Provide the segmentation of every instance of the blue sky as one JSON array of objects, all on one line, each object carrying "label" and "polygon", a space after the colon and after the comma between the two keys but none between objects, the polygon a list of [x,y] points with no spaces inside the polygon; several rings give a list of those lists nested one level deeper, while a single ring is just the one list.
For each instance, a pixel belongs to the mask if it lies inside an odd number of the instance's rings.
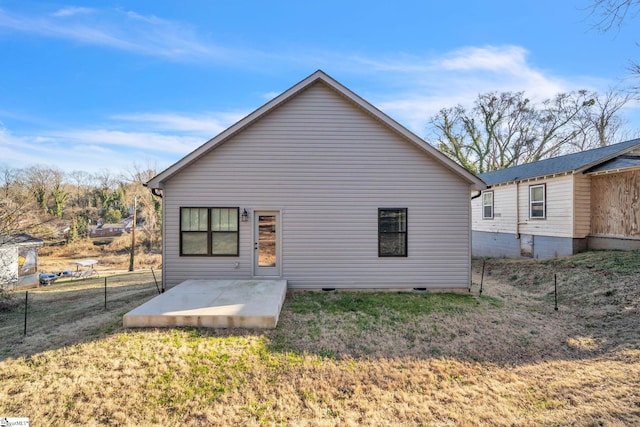
[{"label": "blue sky", "polygon": [[[0,163],[16,168],[37,164],[93,172],[106,168],[116,173],[140,164],[162,170],[230,125],[318,69],[323,70],[420,136],[426,137],[428,121],[440,108],[471,104],[479,92],[524,90],[528,96],[541,99],[566,90],[587,89],[604,91],[611,86],[625,84],[630,59],[640,59],[638,19],[633,18],[618,31],[603,33],[593,29],[595,21],[588,8],[592,0],[366,1],[219,1],[215,0],[41,2],[0,0]],[[630,105],[623,113],[634,132],[640,124],[640,105]]]}]

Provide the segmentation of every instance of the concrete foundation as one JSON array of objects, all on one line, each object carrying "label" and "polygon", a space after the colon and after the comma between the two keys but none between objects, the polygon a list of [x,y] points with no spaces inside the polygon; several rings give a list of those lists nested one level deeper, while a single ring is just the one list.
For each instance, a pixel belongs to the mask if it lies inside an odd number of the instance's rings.
[{"label": "concrete foundation", "polygon": [[124,327],[159,327],[192,326],[220,328],[275,328],[287,292],[287,280],[187,280],[124,315],[123,321]]},{"label": "concrete foundation", "polygon": [[588,248],[591,249],[622,250],[640,250],[640,239],[638,238],[605,237],[597,236],[590,236],[588,239]]},{"label": "concrete foundation", "polygon": [[528,236],[533,241],[530,243],[531,249],[531,256],[523,256],[522,251],[521,242],[517,235],[505,233],[496,233],[473,231],[472,238],[472,256],[477,257],[525,258],[530,257],[540,259],[549,259],[562,256],[569,256],[587,250],[588,246],[587,239],[578,239],[538,235]]}]

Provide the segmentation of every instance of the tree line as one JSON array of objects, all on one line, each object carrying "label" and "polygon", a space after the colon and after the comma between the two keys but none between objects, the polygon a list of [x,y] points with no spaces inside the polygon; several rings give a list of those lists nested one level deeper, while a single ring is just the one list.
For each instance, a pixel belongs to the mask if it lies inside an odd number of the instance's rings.
[{"label": "tree line", "polygon": [[156,174],[155,170],[134,165],[127,172],[116,174],[106,168],[94,174],[79,170],[64,171],[54,167],[38,165],[22,168],[16,168],[6,165],[0,165],[0,236],[10,236],[23,233],[53,241],[65,240],[71,242],[88,236],[90,227],[103,223],[120,223],[123,219],[131,216],[134,204],[136,206],[137,222],[140,226],[140,242],[150,247],[159,245],[160,239],[159,226],[161,222],[161,199],[153,194],[143,185]]},{"label": "tree line", "polygon": [[482,173],[602,146],[617,142],[628,136],[620,112],[633,98],[632,93],[612,90],[604,94],[582,90],[558,94],[554,97],[535,102],[522,92],[489,92],[478,95],[470,109],[460,105],[443,109],[430,120],[430,128],[432,135],[431,142],[448,156],[473,173]]},{"label": "tree line", "polygon": [[[558,94],[554,97],[535,102],[523,92],[489,92],[478,95],[472,107],[456,106],[444,108],[430,120],[430,142],[451,158],[473,173],[482,173],[552,157],[607,145],[637,136],[639,131],[631,132],[624,127],[621,111],[630,101],[637,101],[640,97],[640,63],[631,57],[628,69],[627,88],[619,90],[610,89],[605,94],[584,90]],[[626,24],[640,17],[640,0],[592,0],[584,4],[594,20],[593,29],[604,33],[619,30]]]}]

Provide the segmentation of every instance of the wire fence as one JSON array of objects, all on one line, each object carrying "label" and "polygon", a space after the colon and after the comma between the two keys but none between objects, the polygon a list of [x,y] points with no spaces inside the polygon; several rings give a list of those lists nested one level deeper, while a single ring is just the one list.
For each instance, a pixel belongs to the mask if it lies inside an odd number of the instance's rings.
[{"label": "wire fence", "polygon": [[64,329],[100,327],[106,322],[121,321],[122,315],[161,292],[159,278],[153,270],[97,278],[89,278],[81,280],[73,280],[59,281],[50,285],[22,292],[14,292],[12,296],[12,308],[0,313],[0,335],[5,339],[27,337],[39,334],[46,335],[64,334]]}]

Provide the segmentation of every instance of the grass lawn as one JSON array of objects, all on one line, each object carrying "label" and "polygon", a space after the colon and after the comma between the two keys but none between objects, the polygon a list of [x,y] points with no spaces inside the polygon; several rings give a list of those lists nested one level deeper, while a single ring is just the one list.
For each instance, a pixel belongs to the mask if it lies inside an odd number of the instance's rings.
[{"label": "grass lawn", "polygon": [[[23,308],[0,312],[0,385],[0,417],[29,417],[33,425],[314,425],[435,425],[532,425],[640,425],[640,251],[630,252],[592,252],[552,261],[486,260],[482,296],[478,296],[482,260],[474,261],[474,285],[470,294],[350,292],[293,292],[288,295],[277,328],[269,331],[188,329],[121,329],[122,314],[156,294],[150,273],[119,276],[110,280],[108,309],[104,311],[100,279],[55,284],[33,292],[34,325],[23,339]],[[554,310],[554,272],[558,283],[558,311]]]}]

